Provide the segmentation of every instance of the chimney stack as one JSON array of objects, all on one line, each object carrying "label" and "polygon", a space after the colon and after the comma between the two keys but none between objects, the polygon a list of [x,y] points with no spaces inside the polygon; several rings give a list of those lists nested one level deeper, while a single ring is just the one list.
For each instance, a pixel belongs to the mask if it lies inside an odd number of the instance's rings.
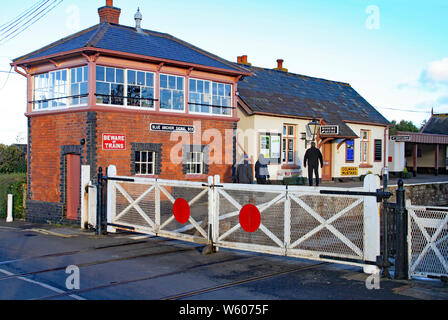
[{"label": "chimney stack", "polygon": [[285,72],[288,72],[288,69],[284,68],[283,69],[283,64],[284,60],[282,59],[278,59],[277,62],[277,68],[274,68],[274,70]]},{"label": "chimney stack", "polygon": [[242,55],[244,56],[238,56],[237,59],[238,64],[242,64],[244,65],[251,66],[251,63],[249,63],[247,58],[248,56],[246,55]]},{"label": "chimney stack", "polygon": [[119,20],[121,12],[121,9],[113,7],[113,0],[106,0],[106,6],[99,8],[98,11],[100,19],[100,23],[106,22],[109,23],[119,24]]}]

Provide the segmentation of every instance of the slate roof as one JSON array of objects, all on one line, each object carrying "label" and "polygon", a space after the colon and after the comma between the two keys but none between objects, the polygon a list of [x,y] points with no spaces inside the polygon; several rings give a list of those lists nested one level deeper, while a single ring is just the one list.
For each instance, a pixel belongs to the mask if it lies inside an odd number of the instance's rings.
[{"label": "slate roof", "polygon": [[434,114],[429,120],[425,127],[423,129],[421,133],[434,134],[444,135],[448,135],[448,114]]},{"label": "slate roof", "polygon": [[244,68],[203,50],[168,34],[143,29],[143,33],[136,32],[136,28],[105,22],[79,32],[12,61],[16,63],[27,60],[40,58],[82,48],[91,49],[95,48],[112,50],[126,53],[142,55],[158,58],[190,63],[204,66],[223,69],[235,72],[247,72]]},{"label": "slate roof", "polygon": [[270,69],[255,67],[247,67],[253,74],[240,81],[238,87],[239,96],[248,107],[255,113],[266,113],[274,115],[283,116],[311,117],[324,119],[328,125],[339,125],[340,132],[338,136],[349,137],[358,137],[343,121],[363,122],[384,125],[390,124],[385,118],[347,83],[326,80]]}]

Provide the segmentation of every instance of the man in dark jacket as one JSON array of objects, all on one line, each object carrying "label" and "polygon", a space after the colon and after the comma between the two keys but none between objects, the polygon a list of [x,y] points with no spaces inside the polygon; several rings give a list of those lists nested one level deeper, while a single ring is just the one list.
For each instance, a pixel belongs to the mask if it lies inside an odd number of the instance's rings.
[{"label": "man in dark jacket", "polygon": [[319,177],[318,168],[319,162],[320,160],[321,168],[323,167],[323,158],[320,150],[315,147],[315,142],[311,142],[311,148],[308,149],[305,154],[304,159],[304,167],[306,168],[308,164],[308,171],[309,185],[312,186],[313,184],[313,172],[315,173],[316,181],[316,186],[320,185],[319,184]]},{"label": "man in dark jacket", "polygon": [[237,183],[246,184],[253,184],[253,179],[252,166],[249,161],[248,155],[244,155],[243,162],[238,165],[236,171],[236,181]]},{"label": "man in dark jacket", "polygon": [[256,163],[255,166],[255,173],[258,185],[259,184],[267,184],[267,182],[270,177],[268,169],[268,163],[269,161],[263,156],[265,155],[260,155],[259,159]]}]

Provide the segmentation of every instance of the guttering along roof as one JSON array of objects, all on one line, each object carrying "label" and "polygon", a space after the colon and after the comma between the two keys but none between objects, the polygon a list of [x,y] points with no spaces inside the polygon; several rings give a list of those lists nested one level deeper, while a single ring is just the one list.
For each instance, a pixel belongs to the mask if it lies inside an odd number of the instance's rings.
[{"label": "guttering along roof", "polygon": [[340,131],[338,137],[358,137],[346,124],[352,122],[383,126],[387,126],[391,124],[372,106],[349,85],[345,83],[316,78],[275,70],[256,67],[247,67],[253,75],[240,81],[238,88],[240,98],[253,114],[262,114],[275,116],[294,117],[306,119],[315,118],[321,119],[329,125],[339,125]]},{"label": "guttering along roof", "polygon": [[50,56],[54,56],[63,55],[69,52],[85,49],[120,53],[145,57],[143,56],[169,61],[206,67],[229,72],[235,74],[249,74],[245,68],[214,55],[168,34],[145,30],[141,33],[137,32],[135,28],[104,22],[60,40],[38,50],[13,60],[14,65],[25,64],[42,60]]}]

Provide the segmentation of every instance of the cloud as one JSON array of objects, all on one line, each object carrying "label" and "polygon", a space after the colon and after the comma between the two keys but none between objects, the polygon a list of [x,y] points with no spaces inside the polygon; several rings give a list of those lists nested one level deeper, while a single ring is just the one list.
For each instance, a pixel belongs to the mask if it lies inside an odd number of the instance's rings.
[{"label": "cloud", "polygon": [[448,85],[448,58],[444,58],[444,59],[437,61],[430,62],[427,66],[422,72],[419,81],[423,86],[427,86],[432,87],[436,86],[443,85],[443,86]]}]

